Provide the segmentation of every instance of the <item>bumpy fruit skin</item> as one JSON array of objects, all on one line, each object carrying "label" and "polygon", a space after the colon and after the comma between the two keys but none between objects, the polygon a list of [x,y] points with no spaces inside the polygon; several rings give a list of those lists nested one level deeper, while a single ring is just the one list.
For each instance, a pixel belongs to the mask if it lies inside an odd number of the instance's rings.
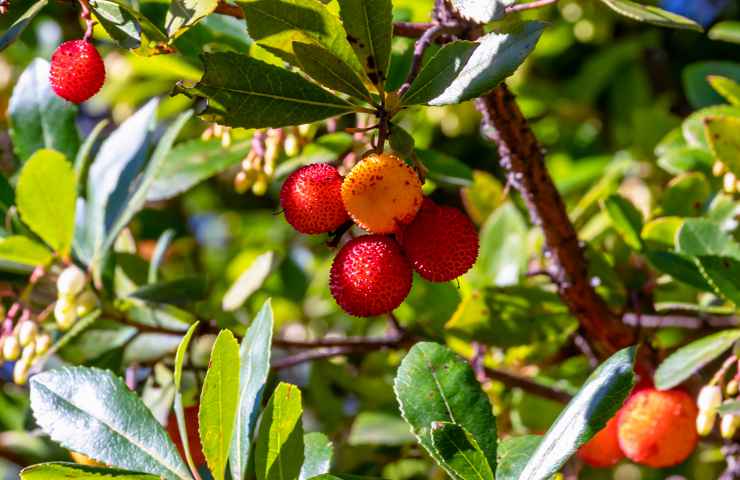
[{"label": "bumpy fruit skin", "polygon": [[599,468],[612,466],[616,464],[625,457],[620,447],[617,433],[618,425],[617,415],[607,422],[606,426],[578,450],[577,455],[580,459],[590,466]]},{"label": "bumpy fruit skin", "polygon": [[401,304],[410,291],[412,280],[412,268],[397,242],[390,237],[379,235],[366,235],[351,240],[342,248],[335,258],[330,273],[330,291],[341,308],[351,315],[362,317],[378,315],[390,312]]},{"label": "bumpy fruit skin", "polygon": [[[199,423],[198,417],[199,405],[184,407],[184,413],[190,453],[196,466],[204,465],[206,460],[202,451],[202,446],[200,440],[198,427]],[[182,442],[180,437],[175,414],[173,412],[168,416],[167,427],[167,431],[174,444],[175,444],[182,458],[186,459]]]},{"label": "bumpy fruit skin", "polygon": [[409,223],[413,220],[422,204],[423,197],[419,178],[413,169],[396,156],[388,154],[370,154],[353,167],[342,183],[341,194],[346,210],[355,222],[368,232],[380,234],[394,233],[401,226]]},{"label": "bumpy fruit skin", "polygon": [[681,390],[660,391],[653,388],[646,388],[631,395],[620,411],[618,419],[618,431],[619,445],[626,456],[637,463],[656,468],[672,466],[683,462],[694,450],[698,441],[698,437],[695,422],[698,411],[692,397]]},{"label": "bumpy fruit skin", "polygon": [[334,231],[350,219],[344,207],[341,196],[342,178],[335,167],[321,163],[301,167],[290,175],[285,181],[281,190],[280,199],[288,223],[301,233],[312,234],[324,233]]},{"label": "bumpy fruit skin", "polygon": [[400,229],[399,240],[413,267],[424,278],[433,282],[444,282],[452,280],[467,272],[476,261],[479,250],[479,238],[476,228],[467,216],[457,208],[446,206],[439,206],[429,199],[424,199],[423,205],[413,221]]},{"label": "bumpy fruit skin", "polygon": [[53,54],[51,59],[50,78],[51,85],[56,94],[65,99],[74,103],[82,103],[97,93],[105,82],[105,69],[103,61],[97,50],[90,42],[83,40],[73,40],[62,43]]}]

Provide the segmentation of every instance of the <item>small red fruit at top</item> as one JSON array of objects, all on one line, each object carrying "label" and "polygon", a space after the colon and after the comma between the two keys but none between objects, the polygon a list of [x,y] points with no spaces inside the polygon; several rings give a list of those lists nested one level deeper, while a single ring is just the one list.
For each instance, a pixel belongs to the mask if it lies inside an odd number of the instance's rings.
[{"label": "small red fruit at top", "polygon": [[414,268],[423,278],[435,282],[445,282],[456,278],[467,272],[475,263],[479,249],[479,238],[475,227],[469,218],[457,208],[437,205],[429,199],[424,199],[422,207],[412,222],[401,229],[399,239],[404,251],[409,258]]},{"label": "small red fruit at top", "polygon": [[51,86],[57,95],[69,101],[76,103],[82,103],[97,93],[105,82],[105,69],[103,61],[97,50],[90,42],[83,40],[71,40],[63,43],[56,49],[51,58],[50,79]]},{"label": "small red fruit at top", "polygon": [[334,231],[350,219],[342,203],[341,192],[342,178],[335,167],[322,163],[318,163],[301,167],[290,175],[284,183],[281,190],[280,199],[287,221],[299,232],[309,234],[324,233]]},{"label": "small red fruit at top", "polygon": [[609,420],[604,428],[600,431],[578,450],[577,455],[579,458],[592,467],[609,467],[614,465],[620,461],[625,456],[620,447],[617,433],[618,427],[617,414],[616,416]]},{"label": "small red fruit at top", "polygon": [[378,235],[367,235],[353,239],[343,246],[335,258],[330,273],[330,291],[341,308],[351,315],[362,317],[378,315],[390,312],[400,305],[409,293],[412,281],[412,269],[397,242],[388,236]]},{"label": "small red fruit at top", "polygon": [[698,442],[698,436],[695,423],[698,410],[692,397],[682,390],[661,391],[649,387],[632,394],[620,411],[618,418],[618,436],[620,447],[627,457],[637,463],[655,468],[660,468],[676,465],[684,461],[694,450]]}]

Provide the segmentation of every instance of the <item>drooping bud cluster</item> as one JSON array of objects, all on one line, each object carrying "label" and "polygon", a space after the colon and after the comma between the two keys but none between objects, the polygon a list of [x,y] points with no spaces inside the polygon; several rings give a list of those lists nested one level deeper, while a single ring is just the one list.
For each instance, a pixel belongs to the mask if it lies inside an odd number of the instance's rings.
[{"label": "drooping bud cluster", "polygon": [[739,345],[735,345],[735,350],[715,373],[708,384],[704,385],[699,392],[696,399],[696,404],[698,411],[696,426],[699,435],[704,436],[711,434],[719,416],[719,428],[721,437],[728,440],[734,438],[740,425],[740,413],[731,409],[722,409],[723,401],[730,404],[738,399],[738,384],[740,380],[740,371],[731,372],[738,364],[737,352]]},{"label": "drooping bud cluster", "polygon": [[727,167],[724,163],[718,161],[713,164],[712,171],[713,175],[717,177],[722,177],[723,190],[727,193],[731,194],[740,192],[740,180],[733,172],[729,171]]},{"label": "drooping bud cluster", "polygon": [[30,371],[35,361],[42,357],[50,348],[52,341],[49,333],[41,332],[36,322],[27,318],[18,321],[9,334],[0,337],[0,363],[9,362],[15,362],[13,369],[13,381],[17,384],[21,385],[26,383]]},{"label": "drooping bud cluster", "polygon": [[87,285],[88,281],[84,272],[74,265],[66,268],[58,277],[57,284],[58,298],[54,308],[54,315],[58,326],[60,330],[65,331],[71,328],[77,320],[77,319],[86,315],[94,309],[98,302],[97,296]]},{"label": "drooping bud cluster", "polygon": [[301,233],[334,233],[337,240],[351,226],[350,219],[370,234],[351,239],[341,248],[333,261],[330,278],[330,291],[339,306],[351,315],[363,317],[389,313],[402,303],[411,289],[413,269],[430,282],[447,282],[467,272],[475,262],[478,252],[478,234],[470,219],[461,211],[452,207],[440,206],[423,197],[419,175],[396,155],[369,154],[354,166],[346,177],[342,178],[335,167],[325,164],[312,164],[298,169],[287,178],[281,190],[281,204],[287,221]]}]

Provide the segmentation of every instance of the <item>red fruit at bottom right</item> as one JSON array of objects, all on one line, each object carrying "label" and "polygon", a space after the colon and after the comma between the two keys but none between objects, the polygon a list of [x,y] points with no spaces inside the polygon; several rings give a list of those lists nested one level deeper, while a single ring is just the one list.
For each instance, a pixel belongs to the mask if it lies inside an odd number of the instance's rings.
[{"label": "red fruit at bottom right", "polygon": [[413,221],[400,230],[398,237],[404,251],[416,271],[425,279],[434,282],[444,282],[452,280],[466,273],[475,263],[479,250],[479,237],[475,226],[466,214],[454,207],[438,205],[427,198]]}]

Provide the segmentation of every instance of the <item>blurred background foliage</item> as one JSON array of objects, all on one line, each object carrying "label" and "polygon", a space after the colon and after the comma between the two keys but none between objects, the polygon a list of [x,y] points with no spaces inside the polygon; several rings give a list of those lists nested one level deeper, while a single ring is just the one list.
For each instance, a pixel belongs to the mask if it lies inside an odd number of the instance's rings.
[{"label": "blurred background foliage", "polygon": [[[647,227],[654,218],[704,216],[732,223],[738,215],[736,188],[726,188],[707,155],[697,154],[695,159],[667,154],[676,144],[683,118],[699,108],[726,102],[705,80],[710,73],[740,81],[740,65],[735,44],[711,40],[704,34],[682,30],[661,30],[619,18],[593,0],[561,0],[556,5],[521,15],[551,22],[533,54],[508,82],[547,153],[548,166],[589,251],[592,273],[600,291],[617,310],[679,306],[690,309],[724,309],[713,295],[684,282],[667,279],[613,225],[604,201],[616,192],[635,206]],[[208,279],[208,298],[196,304],[194,311],[240,333],[267,297],[272,297],[277,329],[284,338],[311,339],[337,335],[382,335],[386,320],[350,318],[338,309],[327,289],[328,268],[333,254],[323,239],[296,235],[280,216],[277,197],[281,179],[298,164],[333,160],[351,148],[353,138],[340,129],[328,135],[325,123],[318,128],[317,140],[291,159],[284,156],[266,195],[236,194],[231,183],[253,132],[234,130],[230,144],[199,138],[207,123],[191,120],[172,153],[184,162],[222,160],[222,171],[179,196],[164,195],[138,214],[118,251],[130,251],[131,272],[145,272],[158,238],[170,228],[175,234],[160,273],[165,280],[196,274]],[[542,234],[532,226],[518,196],[510,194],[496,162],[495,148],[479,138],[479,115],[470,102],[462,105],[408,110],[399,122],[414,136],[419,155],[431,172],[424,190],[445,202],[464,206],[481,230],[481,256],[475,268],[457,283],[433,284],[417,281],[407,301],[396,311],[401,323],[415,333],[450,344],[463,355],[470,356],[472,339],[492,347],[486,364],[503,367],[573,392],[592,369],[573,344],[577,325],[543,277],[526,275],[540,267]],[[391,382],[403,352],[377,352],[366,355],[316,362],[281,371],[278,376],[303,388],[307,429],[324,431],[335,443],[336,470],[402,480],[444,477],[415,443],[399,415]],[[108,79],[101,93],[82,106],[77,121],[83,140],[102,118],[119,124],[152,96],[162,96],[157,118],[163,123],[191,105],[184,96],[169,97],[175,81],[200,79],[199,51],[236,50],[266,57],[251,44],[242,20],[213,14],[176,40],[176,54],[145,57],[115,48],[101,28],[95,29],[95,40],[105,59]],[[144,399],[165,418],[172,395],[169,356],[177,346],[180,335],[139,335],[132,329],[103,316],[61,350],[63,360],[110,368],[121,373],[133,363],[146,381]],[[11,149],[5,113],[17,78],[35,57],[47,58],[61,41],[81,35],[75,3],[55,0],[42,11],[18,41],[0,53],[0,169],[11,179],[19,165]],[[7,478],[16,478],[16,465],[67,457],[67,453],[34,435],[25,389],[6,382],[0,395],[0,456]],[[563,406],[491,381],[486,387],[498,413],[499,431],[519,434],[544,432]],[[681,467],[653,472],[627,463],[606,471],[584,469],[581,479],[609,479],[716,478],[725,462],[717,447],[705,445]],[[740,19],[738,2],[669,0],[663,6],[707,25],[719,19]],[[266,281],[245,299],[245,307],[226,313],[220,305],[230,286],[249,268],[260,269]],[[391,88],[400,86],[409,65],[413,39],[396,38],[393,45]],[[427,21],[431,5],[430,0],[394,0],[396,20]],[[662,328],[646,339],[657,349],[668,349],[690,340],[686,331]],[[156,24],[162,24],[168,4],[162,1],[135,0],[136,6]],[[673,231],[669,221],[661,220],[642,238],[659,246]],[[196,340],[194,366],[206,358],[213,338],[205,334]],[[1,32],[32,2],[13,0],[10,14],[0,18]],[[172,308],[173,319],[191,314]],[[189,377],[195,393],[198,374]]]}]

